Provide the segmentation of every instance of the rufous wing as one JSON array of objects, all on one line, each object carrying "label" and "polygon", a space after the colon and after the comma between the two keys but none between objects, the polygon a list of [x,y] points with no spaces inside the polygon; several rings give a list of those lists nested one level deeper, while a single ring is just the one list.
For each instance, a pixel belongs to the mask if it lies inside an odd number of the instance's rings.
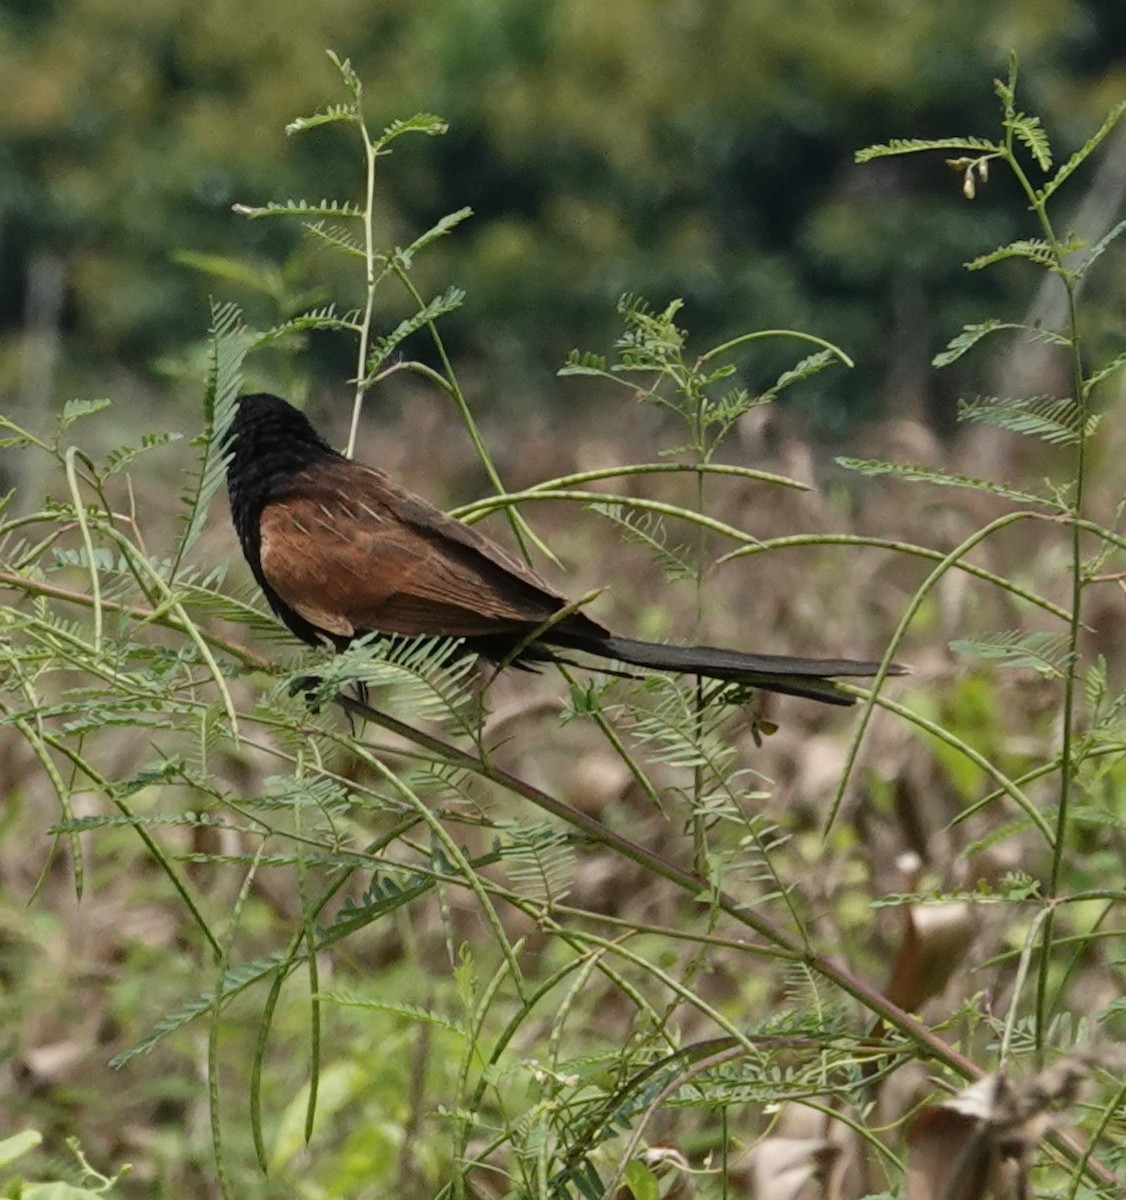
[{"label": "rufous wing", "polygon": [[479,636],[536,627],[566,603],[531,572],[487,538],[389,480],[384,474],[348,461],[320,463],[295,477],[284,493],[266,505],[260,516],[261,560],[264,575],[282,600],[317,628],[343,638],[369,631],[414,635]]}]

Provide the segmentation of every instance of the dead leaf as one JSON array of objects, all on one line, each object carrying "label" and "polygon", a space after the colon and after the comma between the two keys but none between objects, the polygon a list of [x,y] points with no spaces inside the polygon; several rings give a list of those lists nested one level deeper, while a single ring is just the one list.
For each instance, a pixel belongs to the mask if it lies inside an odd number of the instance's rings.
[{"label": "dead leaf", "polygon": [[943,1106],[933,1106],[921,1111],[913,1122],[908,1133],[907,1200],[981,1200],[989,1170],[989,1143],[981,1134],[982,1125],[979,1119]]},{"label": "dead leaf", "polygon": [[887,998],[907,1012],[916,1011],[931,998],[941,993],[972,944],[977,927],[973,907],[968,902],[956,901],[936,904],[912,904],[904,908],[904,931],[898,954],[886,992]]},{"label": "dead leaf", "polygon": [[1090,1071],[1089,1061],[1076,1056],[1061,1060],[1028,1081],[1016,1083],[1003,1074],[987,1075],[940,1105],[932,1105],[920,1111],[908,1131],[907,1200],[981,1200],[988,1195],[998,1200],[1017,1200],[1030,1194],[1027,1180],[1032,1150],[1054,1123],[1053,1109],[1075,1102],[1081,1084]]},{"label": "dead leaf", "polygon": [[834,1169],[842,1153],[841,1147],[826,1138],[798,1138],[767,1136],[757,1143],[731,1169],[729,1183],[739,1187],[747,1200],[840,1200],[840,1190]]}]

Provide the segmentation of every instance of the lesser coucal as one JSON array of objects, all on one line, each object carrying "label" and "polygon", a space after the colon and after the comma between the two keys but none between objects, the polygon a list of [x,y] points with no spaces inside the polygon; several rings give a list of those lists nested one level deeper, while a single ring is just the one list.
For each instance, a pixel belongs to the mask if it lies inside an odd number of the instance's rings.
[{"label": "lesser coucal", "polygon": [[[327,641],[340,650],[365,633],[462,637],[467,648],[491,660],[528,665],[556,660],[555,649],[576,651],[645,668],[693,674],[840,705],[854,702],[833,680],[837,676],[873,677],[879,663],[755,654],[713,647],[664,645],[617,636],[580,610],[551,621],[568,603],[532,571],[485,536],[395,483],[383,472],[350,460],[330,447],[300,412],[276,395],[242,395],[227,436],[229,497],[234,524],[247,560],[272,609],[299,638],[314,646]],[[904,669],[892,664],[888,673],[901,674]]]}]

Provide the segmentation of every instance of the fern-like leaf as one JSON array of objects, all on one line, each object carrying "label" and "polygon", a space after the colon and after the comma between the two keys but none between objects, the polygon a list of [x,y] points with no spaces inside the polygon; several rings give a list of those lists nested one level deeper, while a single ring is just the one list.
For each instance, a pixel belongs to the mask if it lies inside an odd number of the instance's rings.
[{"label": "fern-like leaf", "polygon": [[249,262],[223,255],[184,250],[179,250],[173,253],[173,261],[218,279],[236,284],[279,300],[286,294],[286,284],[281,271],[274,263]]},{"label": "fern-like leaf", "polygon": [[658,514],[625,512],[621,504],[603,503],[593,503],[589,508],[615,523],[626,541],[645,546],[659,564],[669,580],[695,578],[695,570],[687,560],[683,547],[670,548],[667,543],[667,530]]},{"label": "fern-like leaf", "polygon": [[982,323],[964,326],[962,331],[949,342],[945,351],[941,352],[932,359],[932,365],[940,368],[949,365],[961,357],[985,337],[1002,330],[1026,329],[1031,328],[1018,323],[1007,323],[994,319],[990,319]]},{"label": "fern-like leaf", "polygon": [[60,434],[64,431],[75,421],[104,410],[112,405],[112,400],[105,398],[98,398],[93,400],[75,399],[67,401],[62,412],[57,419],[57,429]]},{"label": "fern-like leaf", "polygon": [[429,1009],[416,1005],[391,1001],[385,998],[367,996],[351,990],[334,990],[320,993],[320,999],[339,1006],[382,1012],[403,1017],[411,1022],[432,1025],[459,1035],[464,1035],[465,1031],[461,1026]]},{"label": "fern-like leaf", "polygon": [[[710,430],[713,443],[720,441],[731,427],[743,416],[753,409],[769,403],[774,399],[773,394],[769,392],[757,395],[752,394],[746,388],[733,388],[716,400],[704,399],[700,412],[700,421],[703,428]],[[680,452],[672,449],[662,452],[662,457]]]},{"label": "fern-like leaf", "polygon": [[609,370],[606,357],[597,353],[572,349],[569,353],[564,365],[557,372],[559,376],[580,375],[614,379]]},{"label": "fern-like leaf", "polygon": [[249,583],[230,592],[220,592],[208,587],[185,582],[180,580],[180,597],[186,608],[192,613],[201,612],[215,618],[250,629],[257,636],[293,644],[292,634],[270,613],[260,606],[259,593],[256,584]]},{"label": "fern-like leaf", "polygon": [[419,133],[429,136],[441,136],[448,131],[448,123],[432,113],[420,112],[407,119],[397,119],[391,122],[374,142],[376,152],[382,151],[390,142],[405,134],[412,133]]},{"label": "fern-like leaf", "polygon": [[1114,226],[1090,248],[1077,270],[1077,277],[1082,277],[1120,235],[1126,232],[1126,219],[1119,222]]},{"label": "fern-like leaf", "polygon": [[931,139],[893,139],[885,144],[872,145],[855,153],[856,163],[864,163],[877,158],[894,156],[927,151],[944,151],[959,150],[978,154],[993,152],[1000,152],[1003,148],[990,141],[974,137]]},{"label": "fern-like leaf", "polygon": [[498,847],[499,856],[507,866],[509,877],[516,891],[522,896],[549,905],[563,901],[571,889],[574,867],[574,847],[567,832],[542,822],[526,827],[513,822],[498,822],[507,837]]},{"label": "fern-like leaf", "polygon": [[409,269],[415,255],[427,246],[452,232],[458,226],[473,215],[473,210],[467,206],[443,216],[440,220],[409,244],[406,248],[397,250],[394,255],[405,271]]},{"label": "fern-like leaf", "polygon": [[763,397],[771,399],[787,388],[798,382],[816,375],[834,363],[840,361],[839,357],[832,351],[825,349],[816,352],[802,359],[792,367],[782,373]]},{"label": "fern-like leaf", "polygon": [[972,639],[960,639],[950,642],[951,648],[957,652],[971,656],[1001,661],[1014,668],[1030,668],[1049,678],[1062,678],[1065,672],[1068,656],[1068,638],[1066,633],[1005,631]]},{"label": "fern-like leaf", "polygon": [[645,745],[655,761],[677,768],[701,770],[703,781],[722,781],[727,779],[729,765],[736,751],[720,729],[728,719],[729,711],[724,705],[717,704],[701,712],[695,708],[695,692],[670,680],[655,677],[646,681],[646,690],[659,698],[652,709],[639,715],[630,733],[638,742]]},{"label": "fern-like leaf", "polygon": [[369,374],[374,374],[382,364],[407,337],[443,316],[459,308],[465,296],[463,289],[452,286],[426,304],[422,309],[403,321],[386,336],[376,341],[369,356],[368,363]]},{"label": "fern-like leaf", "polygon": [[1126,351],[1120,353],[1096,370],[1084,381],[1083,390],[1084,399],[1088,398],[1095,387],[1109,377],[1121,370],[1126,364]]},{"label": "fern-like leaf", "polygon": [[[462,652],[459,641],[439,638],[388,638],[370,635],[356,641],[344,652],[319,665],[313,694],[320,700],[328,700],[348,684],[361,683],[373,690],[395,688],[395,712],[402,718],[462,723],[468,720],[467,709],[472,700],[473,657]],[[281,686],[292,688],[299,680],[291,678]],[[301,674],[308,676],[307,666]]]},{"label": "fern-like leaf", "polygon": [[[998,262],[1014,258],[1022,258],[1053,269],[1059,265],[1050,244],[1045,239],[1022,239],[999,247],[991,252],[978,256],[966,264],[967,270],[978,270]],[[1078,249],[1077,245],[1071,249]]]},{"label": "fern-like leaf", "polygon": [[210,334],[210,362],[203,408],[203,431],[194,443],[200,447],[200,464],[194,487],[184,495],[185,525],[169,574],[169,580],[174,579],[184,558],[201,533],[212,498],[223,484],[225,472],[225,456],[222,451],[222,442],[234,413],[234,405],[241,383],[241,366],[252,337],[242,321],[240,309],[232,303],[212,306],[212,322]]},{"label": "fern-like leaf", "polygon": [[60,821],[50,826],[47,832],[53,834],[88,832],[106,828],[171,827],[232,829],[237,828],[221,818],[204,813],[189,812],[182,814],[134,814],[127,816],[120,814],[106,814],[95,816],[87,816]]},{"label": "fern-like leaf", "polygon": [[342,315],[338,315],[335,304],[329,303],[289,319],[258,335],[254,343],[255,347],[266,345],[293,334],[314,330],[321,331],[342,331],[358,333],[360,329],[360,310],[350,310]]},{"label": "fern-like leaf", "polygon": [[298,808],[314,808],[329,814],[345,814],[354,806],[349,794],[337,779],[310,773],[299,778],[291,775],[269,777],[263,781],[262,789],[253,797],[244,797],[242,804],[260,809],[287,810]]},{"label": "fern-like leaf", "polygon": [[333,50],[329,49],[326,53],[341,75],[343,82],[358,104],[362,97],[363,89],[362,81],[348,58],[341,59]]},{"label": "fern-like leaf", "polygon": [[840,457],[835,460],[842,467],[869,476],[890,475],[910,481],[964,488],[1000,496],[1020,503],[1055,508],[1062,507],[1054,499],[1018,490],[995,482],[974,477],[952,474],[928,467],[919,465]]},{"label": "fern-like leaf", "polygon": [[[134,1058],[149,1051],[164,1038],[214,1010],[216,1003],[224,1004],[248,988],[269,978],[279,971],[290,973],[299,963],[288,950],[281,949],[226,971],[217,990],[208,990],[163,1017],[148,1035],[113,1059],[110,1066],[121,1067]],[[433,880],[412,873],[403,885],[380,886],[387,881],[374,879],[361,903],[347,902],[329,926],[318,931],[317,950],[329,946],[433,889]]]},{"label": "fern-like leaf", "polygon": [[366,261],[366,252],[359,240],[343,227],[321,220],[304,222],[304,227],[317,239],[348,255]]},{"label": "fern-like leaf", "polygon": [[[158,1042],[214,1009],[217,991],[209,990],[164,1016],[148,1035],[112,1059],[110,1065],[115,1068],[122,1067],[134,1058],[151,1050]],[[288,951],[279,950],[227,971],[217,990],[220,1003],[225,1003],[243,990],[268,977],[280,968],[292,965]]]},{"label": "fern-like leaf", "polygon": [[329,105],[309,116],[296,118],[285,126],[286,135],[291,135],[327,124],[345,122],[353,124],[360,124],[363,118],[355,104],[338,103]]},{"label": "fern-like leaf", "polygon": [[183,435],[177,432],[152,433],[143,435],[139,444],[135,446],[118,446],[107,453],[104,475],[108,476],[121,471],[140,455],[150,450],[181,439]]},{"label": "fern-like leaf", "polygon": [[1039,195],[1042,200],[1047,200],[1086,160],[1108,135],[1113,129],[1126,109],[1126,100],[1115,105],[1110,111],[1097,132],[1061,166],[1053,177],[1041,190]]},{"label": "fern-like leaf", "polygon": [[959,419],[976,422],[1027,436],[1037,437],[1053,445],[1064,446],[1075,445],[1091,436],[1099,424],[1100,414],[1087,412],[1070,397],[1034,396],[1017,398],[985,397],[959,401]]},{"label": "fern-like leaf", "polygon": [[321,218],[343,218],[362,219],[365,215],[364,210],[352,202],[323,199],[318,202],[291,199],[283,202],[270,202],[262,206],[236,204],[231,207],[233,211],[250,219],[278,216],[284,216],[314,219]]},{"label": "fern-like leaf", "polygon": [[1009,125],[1015,137],[1025,145],[1043,171],[1050,170],[1052,163],[1052,152],[1047,134],[1039,117],[1031,116],[1017,112],[1010,121]]}]

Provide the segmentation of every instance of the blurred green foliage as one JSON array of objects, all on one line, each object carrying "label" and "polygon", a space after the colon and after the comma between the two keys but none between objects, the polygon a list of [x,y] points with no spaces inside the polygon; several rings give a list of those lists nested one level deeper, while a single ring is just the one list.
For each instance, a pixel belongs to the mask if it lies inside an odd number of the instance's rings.
[{"label": "blurred green foliage", "polygon": [[[345,305],[330,264],[279,222],[246,223],[231,213],[232,203],[348,194],[357,175],[350,145],[335,135],[286,141],[284,123],[319,106],[336,82],[324,48],[350,56],[365,84],[373,125],[430,110],[451,122],[447,137],[406,147],[386,177],[377,240],[400,245],[449,210],[471,204],[476,218],[427,258],[422,286],[459,283],[470,299],[445,332],[460,360],[481,366],[490,403],[503,404],[542,387],[572,346],[606,346],[620,293],[686,297],[691,323],[707,341],[750,327],[799,327],[842,344],[861,364],[848,380],[806,387],[803,401],[823,431],[840,433],[865,416],[892,407],[949,412],[956,376],[936,385],[922,369],[956,323],[998,308],[1005,275],[984,282],[953,267],[965,250],[1021,235],[999,186],[958,207],[948,202],[960,179],[935,159],[855,167],[852,152],[871,141],[989,127],[995,107],[989,84],[1012,47],[1021,55],[1030,106],[1044,113],[1062,154],[1070,151],[1126,88],[1126,20],[1118,0],[1001,0],[985,8],[958,0],[809,0],[731,5],[715,0],[440,0],[337,0],[322,6],[287,0],[145,0],[6,0],[0,7],[0,396],[27,392],[25,342],[29,323],[55,321],[65,332],[55,391],[64,397],[114,368],[144,375],[199,341],[207,324],[207,295],[236,299],[265,323],[292,312],[294,281],[311,279]],[[216,277],[178,258],[178,252],[235,257],[256,266],[254,287]],[[350,369],[343,348],[314,341],[307,360],[314,379],[341,381]],[[54,313],[37,301],[36,279],[46,263],[61,267],[63,284]],[[764,382],[781,364],[761,361]]]}]

